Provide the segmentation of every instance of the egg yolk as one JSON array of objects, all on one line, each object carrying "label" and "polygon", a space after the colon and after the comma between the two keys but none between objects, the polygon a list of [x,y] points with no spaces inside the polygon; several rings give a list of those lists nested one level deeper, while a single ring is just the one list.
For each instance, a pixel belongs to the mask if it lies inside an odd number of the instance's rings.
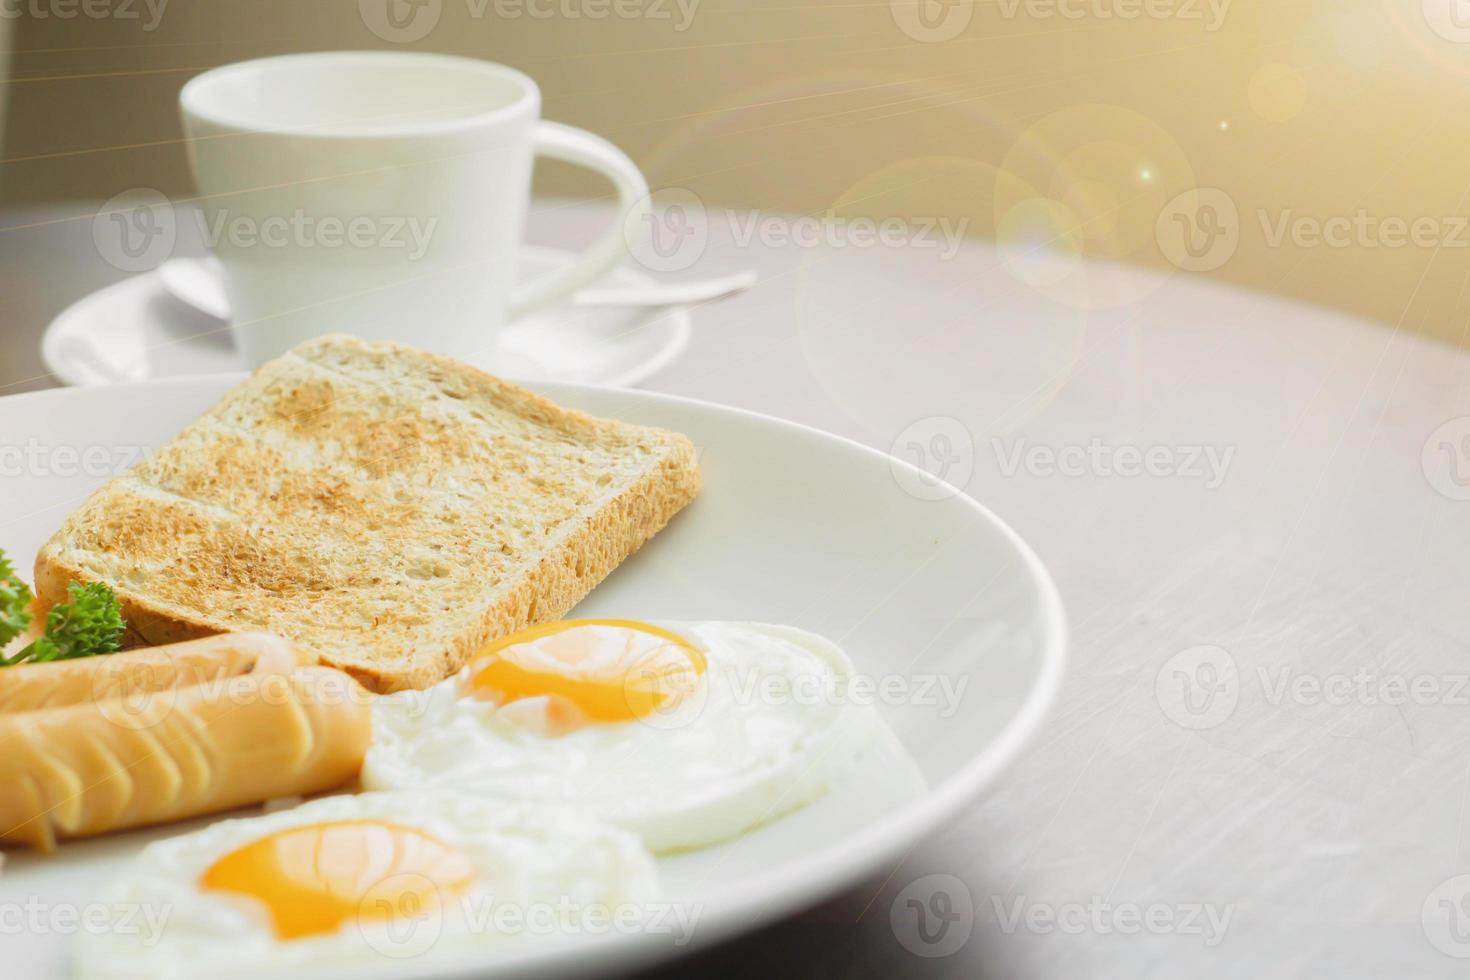
[{"label": "egg yolk", "polygon": [[561,698],[576,706],[587,719],[599,722],[629,721],[673,708],[696,691],[707,666],[703,654],[680,635],[651,625],[629,620],[583,619],[560,621],[526,629],[499,640],[485,649],[472,667],[470,686],[472,693],[503,703],[538,697]]},{"label": "egg yolk", "polygon": [[277,937],[285,940],[338,932],[349,921],[412,919],[437,910],[446,897],[464,892],[474,880],[474,868],[461,853],[420,829],[371,820],[353,820],[320,823],[290,828],[253,841],[216,861],[201,877],[202,888],[250,896],[264,904]]}]

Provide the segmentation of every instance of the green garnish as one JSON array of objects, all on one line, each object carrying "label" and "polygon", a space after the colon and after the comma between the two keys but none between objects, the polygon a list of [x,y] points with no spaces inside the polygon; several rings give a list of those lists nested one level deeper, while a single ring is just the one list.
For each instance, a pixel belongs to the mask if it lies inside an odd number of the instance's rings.
[{"label": "green garnish", "polygon": [[115,652],[120,649],[124,626],[120,603],[113,591],[103,583],[80,584],[72,581],[68,586],[69,601],[53,607],[47,616],[44,635],[11,657],[0,660],[0,666],[9,666],[24,662],[34,663],[87,657]]},{"label": "green garnish", "polygon": [[32,616],[29,608],[33,597],[31,591],[18,576],[4,553],[0,550],[0,649],[30,628]]}]

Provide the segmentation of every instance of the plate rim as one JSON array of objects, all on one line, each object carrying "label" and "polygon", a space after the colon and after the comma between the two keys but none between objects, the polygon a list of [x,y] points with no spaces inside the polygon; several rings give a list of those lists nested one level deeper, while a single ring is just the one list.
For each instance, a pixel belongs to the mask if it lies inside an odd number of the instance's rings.
[{"label": "plate rim", "polygon": [[[860,880],[900,853],[908,854],[929,830],[949,822],[963,805],[979,798],[1014,763],[1039,730],[1057,700],[1067,673],[1069,627],[1061,594],[1045,564],[1019,533],[989,508],[962,489],[946,483],[958,505],[969,508],[1012,548],[1037,592],[1041,637],[1037,675],[1028,692],[994,738],[942,783],[926,785],[926,793],[832,848],[776,868],[758,882],[724,892],[713,916],[701,916],[699,936],[672,953],[661,936],[608,934],[579,943],[507,954],[502,949],[490,963],[483,953],[455,954],[413,973],[382,972],[386,976],[426,980],[446,980],[482,970],[514,970],[519,975],[558,975],[589,966],[582,957],[596,957],[603,968],[616,956],[629,970],[646,963],[670,961],[798,911]],[[570,382],[532,382],[525,385],[540,393],[586,390],[641,401],[678,405],[691,410],[731,416],[833,443],[932,482],[933,477],[912,463],[852,439],[799,422],[735,406],[663,392]],[[249,375],[249,371],[175,376],[110,385],[57,388],[0,396],[0,409],[14,407],[15,403],[79,397],[74,392],[95,392],[122,395],[130,389],[217,386],[220,397]]]},{"label": "plate rim", "polygon": [[[101,388],[210,376],[234,372],[197,372],[152,376],[128,381],[102,382],[88,380],[77,373],[57,350],[62,322],[75,318],[80,307],[101,301],[106,296],[141,289],[149,285],[165,295],[165,290],[153,269],[126,276],[92,290],[70,302],[50,319],[42,333],[39,348],[42,364],[50,376],[66,387]],[[649,308],[649,316],[639,329],[667,320],[668,338],[653,355],[628,369],[590,387],[632,388],[663,371],[687,350],[692,336],[693,317],[689,306]],[[576,251],[553,246],[526,243],[520,249],[521,254],[540,254],[544,260],[559,255],[575,260]],[[623,277],[637,284],[656,284],[657,280],[630,265],[623,264],[611,271],[606,278]],[[507,374],[507,379],[523,384],[586,384],[581,382],[518,378]],[[188,345],[196,335],[172,341],[177,345]],[[217,330],[227,332],[230,326],[222,321]]]}]

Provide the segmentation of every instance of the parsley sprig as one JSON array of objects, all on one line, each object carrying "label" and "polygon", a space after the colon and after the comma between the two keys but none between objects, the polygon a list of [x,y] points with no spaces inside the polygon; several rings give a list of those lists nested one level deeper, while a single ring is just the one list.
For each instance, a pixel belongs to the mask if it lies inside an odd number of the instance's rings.
[{"label": "parsley sprig", "polygon": [[29,608],[33,598],[31,591],[15,572],[9,560],[0,551],[0,649],[30,628],[33,617]]},{"label": "parsley sprig", "polygon": [[[125,627],[120,603],[115,594],[105,583],[68,584],[68,600],[53,607],[47,615],[43,635],[8,658],[0,656],[0,667],[24,663],[36,663],[87,657],[115,652],[120,649]],[[30,627],[33,618],[29,608],[32,598],[31,591],[18,577],[4,555],[0,552],[0,647],[5,646]]]}]

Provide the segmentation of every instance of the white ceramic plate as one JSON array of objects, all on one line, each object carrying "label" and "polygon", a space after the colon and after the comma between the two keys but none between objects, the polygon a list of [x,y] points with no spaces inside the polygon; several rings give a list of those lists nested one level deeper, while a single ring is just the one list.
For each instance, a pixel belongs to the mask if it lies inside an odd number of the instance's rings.
[{"label": "white ceramic plate", "polygon": [[[169,296],[152,272],[126,279],[82,298],[62,312],[49,326],[42,340],[42,360],[57,379],[68,385],[97,386],[184,376],[245,370],[225,325]],[[687,345],[692,324],[688,311],[681,308],[613,309],[559,305],[540,310],[508,327],[482,367],[515,380],[633,386],[671,363]],[[526,280],[573,261],[575,254],[560,249],[526,246],[519,255],[519,275]],[[652,280],[633,269],[622,268],[609,275],[604,285],[634,287],[651,285]]]},{"label": "white ceramic plate", "polygon": [[[606,974],[664,959],[787,914],[870,875],[889,873],[910,847],[991,782],[1039,725],[1063,675],[1065,623],[1055,588],[1035,556],[1011,530],[969,497],[938,491],[906,463],[813,429],[728,408],[635,391],[558,386],[541,389],[555,399],[590,412],[682,430],[700,447],[706,480],[702,496],[578,607],[578,615],[677,620],[762,620],[797,625],[839,640],[864,674],[905,686],[905,695],[881,710],[902,744],[895,759],[870,760],[863,772],[809,807],[728,844],[659,861],[668,898],[699,912],[691,943],[677,948],[668,936],[612,935],[555,943],[532,938],[472,960],[434,958],[384,962],[380,975],[405,978]],[[0,400],[0,545],[24,568],[46,537],[113,466],[165,441],[221,396],[237,377],[44,392]],[[50,858],[12,853],[0,878],[0,901],[81,908],[143,843],[180,830],[172,827],[71,844]],[[6,939],[6,968],[13,976],[52,976],[62,970],[69,936],[52,929]],[[944,679],[966,685],[953,710],[946,710],[925,684]],[[21,473],[6,445],[26,448]]]}]

